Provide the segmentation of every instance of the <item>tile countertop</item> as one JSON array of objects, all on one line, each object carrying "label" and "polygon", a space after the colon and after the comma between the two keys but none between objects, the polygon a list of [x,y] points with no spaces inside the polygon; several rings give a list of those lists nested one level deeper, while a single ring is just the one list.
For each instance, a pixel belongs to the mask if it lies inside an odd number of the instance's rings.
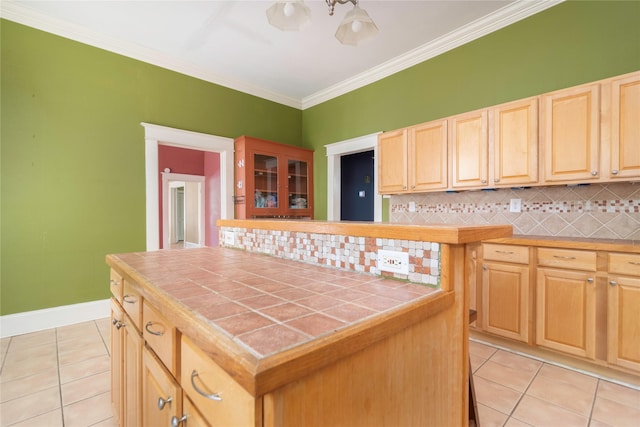
[{"label": "tile countertop", "polygon": [[574,249],[621,252],[636,253],[640,253],[640,241],[634,240],[612,239],[600,239],[584,238],[562,237],[538,236],[520,235],[513,235],[512,237],[508,237],[485,240],[485,242],[492,243],[498,243],[529,246],[535,246]]},{"label": "tile countertop", "polygon": [[[226,248],[183,249],[108,255],[107,263],[130,282],[135,282],[142,296],[149,301],[172,323],[193,340],[231,375],[237,374],[239,364],[246,370],[245,375],[255,377],[262,370],[283,363],[281,353],[302,352],[305,347],[317,347],[319,342],[341,340],[343,346],[348,346],[348,338],[361,333],[366,324],[370,328],[394,316],[416,317],[418,311],[435,310],[426,307],[433,303],[445,307],[453,303],[452,294],[426,286],[362,273],[350,272]],[[256,393],[255,385],[243,384],[251,392]]]}]

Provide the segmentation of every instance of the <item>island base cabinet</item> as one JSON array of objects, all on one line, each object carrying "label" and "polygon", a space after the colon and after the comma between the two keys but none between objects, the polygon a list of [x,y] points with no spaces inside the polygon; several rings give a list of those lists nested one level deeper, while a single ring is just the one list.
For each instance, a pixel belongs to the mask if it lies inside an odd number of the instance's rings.
[{"label": "island base cabinet", "polygon": [[536,344],[541,346],[590,359],[595,358],[595,350],[596,332],[595,285],[592,273],[586,272],[537,268],[537,283]]},{"label": "island base cabinet", "polygon": [[179,418],[182,414],[182,392],[180,387],[171,375],[157,358],[146,346],[143,350],[142,373],[142,415],[145,425],[154,426],[170,426],[173,417]]}]

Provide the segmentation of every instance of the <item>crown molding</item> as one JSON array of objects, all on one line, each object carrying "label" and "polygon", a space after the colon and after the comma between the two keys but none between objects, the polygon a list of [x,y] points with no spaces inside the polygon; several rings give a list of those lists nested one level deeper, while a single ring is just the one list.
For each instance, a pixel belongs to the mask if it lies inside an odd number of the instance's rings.
[{"label": "crown molding", "polygon": [[306,109],[377,81],[519,21],[563,2],[565,0],[546,0],[542,1],[518,0],[481,19],[475,21],[441,37],[373,68],[302,99],[297,99],[236,79],[230,78],[173,58],[160,52],[90,31],[85,27],[47,16],[22,5],[13,0],[2,0],[0,4],[0,17],[24,25],[160,67],[174,71],[212,83],[298,109]]},{"label": "crown molding", "polygon": [[302,99],[302,110],[306,109],[377,81],[465,44],[547,9],[561,3],[566,0],[550,0],[540,1],[518,0],[486,16],[456,30],[371,69]]}]

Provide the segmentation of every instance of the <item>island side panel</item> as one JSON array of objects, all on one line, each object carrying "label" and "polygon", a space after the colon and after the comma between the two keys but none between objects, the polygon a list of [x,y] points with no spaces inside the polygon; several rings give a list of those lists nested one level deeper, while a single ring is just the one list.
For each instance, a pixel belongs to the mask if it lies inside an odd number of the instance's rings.
[{"label": "island side panel", "polygon": [[303,425],[308,427],[343,426],[353,427],[417,425],[434,426],[468,426],[468,325],[468,315],[463,312],[468,309],[464,291],[466,287],[465,250],[463,245],[443,245],[443,266],[443,286],[451,287],[456,294],[454,305],[356,353],[342,359],[308,376],[264,396],[264,427],[282,427],[294,425]]}]

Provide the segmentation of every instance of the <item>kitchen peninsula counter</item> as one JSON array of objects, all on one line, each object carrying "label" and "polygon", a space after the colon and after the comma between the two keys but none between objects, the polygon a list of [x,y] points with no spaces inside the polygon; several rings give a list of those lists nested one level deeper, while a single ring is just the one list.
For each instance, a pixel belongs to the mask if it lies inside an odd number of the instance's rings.
[{"label": "kitchen peninsula counter", "polygon": [[[107,263],[122,281],[175,327],[178,335],[190,341],[255,399],[255,426],[319,425],[465,425],[467,413],[468,347],[468,285],[466,244],[511,235],[511,226],[464,227],[322,222],[324,221],[219,220],[221,247],[107,255]],[[380,248],[410,252],[411,273],[405,276],[377,271],[369,256]],[[183,388],[190,387],[188,378],[180,377],[180,349],[177,343],[175,377]],[[410,280],[418,276],[423,284]]]}]

